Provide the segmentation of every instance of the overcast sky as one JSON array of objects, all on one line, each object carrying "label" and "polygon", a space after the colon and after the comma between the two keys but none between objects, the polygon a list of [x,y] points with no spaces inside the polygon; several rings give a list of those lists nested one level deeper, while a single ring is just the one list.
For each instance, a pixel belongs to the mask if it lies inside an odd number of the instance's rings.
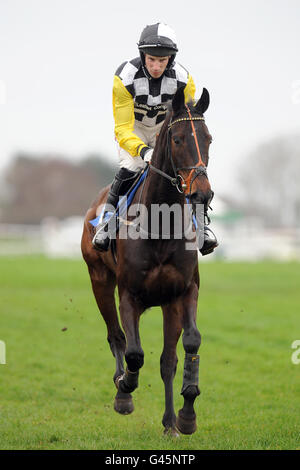
[{"label": "overcast sky", "polygon": [[115,70],[122,62],[138,55],[136,43],[144,26],[159,21],[169,24],[176,32],[179,49],[177,60],[188,69],[194,78],[199,97],[204,86],[210,91],[211,104],[206,114],[206,122],[214,138],[211,148],[209,175],[214,191],[229,193],[232,187],[235,167],[261,142],[279,135],[300,132],[300,0],[250,0],[170,1],[152,0],[148,2],[139,0],[104,2],[100,0],[0,0],[0,170],[9,162],[16,151],[64,153],[75,160],[91,152],[100,153],[117,165],[117,154],[114,140],[111,98],[112,82]]}]

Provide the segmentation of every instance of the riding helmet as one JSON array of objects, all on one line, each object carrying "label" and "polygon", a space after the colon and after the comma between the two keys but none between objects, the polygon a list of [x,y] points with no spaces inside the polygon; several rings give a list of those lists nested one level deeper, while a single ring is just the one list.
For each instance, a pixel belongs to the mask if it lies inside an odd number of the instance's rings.
[{"label": "riding helmet", "polygon": [[174,61],[175,56],[178,51],[175,33],[172,28],[167,25],[163,23],[155,23],[157,24],[148,25],[144,28],[141,34],[140,39],[138,43],[138,48],[140,52],[141,57],[144,63],[144,53],[151,55],[164,57],[165,56],[171,56],[168,66]]}]

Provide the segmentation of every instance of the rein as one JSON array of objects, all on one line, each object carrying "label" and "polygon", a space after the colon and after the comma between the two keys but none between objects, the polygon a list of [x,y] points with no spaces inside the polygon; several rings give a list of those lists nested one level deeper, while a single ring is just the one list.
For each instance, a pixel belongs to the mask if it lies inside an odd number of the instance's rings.
[{"label": "rein", "polygon": [[[170,181],[173,186],[175,186],[180,193],[185,193],[186,197],[191,195],[191,187],[193,182],[198,176],[203,175],[207,177],[207,172],[206,167],[202,159],[198,141],[196,134],[195,127],[193,122],[198,120],[205,121],[204,117],[192,117],[191,113],[187,105],[185,105],[189,117],[180,118],[170,122],[168,126],[167,145],[167,152],[172,165],[172,168],[174,173],[174,177],[172,177],[166,173],[150,164],[149,163],[149,167],[154,171]],[[174,124],[183,121],[189,121],[191,125],[198,157],[198,163],[194,166],[184,167],[180,167],[176,168],[172,157],[171,150],[171,129]],[[189,170],[188,177],[184,180],[183,176],[177,172],[181,171],[181,170],[185,171]]]}]

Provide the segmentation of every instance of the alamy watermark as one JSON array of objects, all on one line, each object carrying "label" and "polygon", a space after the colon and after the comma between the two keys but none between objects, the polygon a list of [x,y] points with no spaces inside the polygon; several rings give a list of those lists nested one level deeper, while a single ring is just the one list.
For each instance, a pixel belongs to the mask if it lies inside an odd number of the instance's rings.
[{"label": "alamy watermark", "polygon": [[291,358],[291,362],[296,365],[300,364],[300,340],[294,340],[291,346],[292,349],[296,349],[295,350],[292,354]]},{"label": "alamy watermark", "polygon": [[[165,203],[161,204],[151,204],[149,208],[142,204],[132,204],[127,210],[127,204],[126,197],[122,197],[119,203],[119,212],[118,217],[110,217],[106,229],[103,233],[103,237],[108,236],[112,239],[115,239],[118,233],[120,239],[130,239],[134,240],[141,239],[164,240],[184,240],[186,250],[193,250],[202,248],[204,240],[204,204],[194,204],[193,206],[186,204],[183,205],[176,203],[169,205]],[[114,213],[114,207],[107,205],[104,210]],[[99,208],[103,211],[104,207]]]},{"label": "alamy watermark", "polygon": [[2,364],[6,364],[6,347],[5,342],[0,340],[0,365]]}]

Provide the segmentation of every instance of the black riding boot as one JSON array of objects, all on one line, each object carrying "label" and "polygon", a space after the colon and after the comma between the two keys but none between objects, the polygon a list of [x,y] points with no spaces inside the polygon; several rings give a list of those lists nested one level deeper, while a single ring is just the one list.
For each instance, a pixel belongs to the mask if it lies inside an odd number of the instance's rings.
[{"label": "black riding boot", "polygon": [[135,176],[136,178],[137,173],[132,171],[122,167],[116,175],[112,183],[108,196],[104,210],[102,219],[96,228],[96,233],[92,241],[94,248],[100,251],[107,251],[109,247],[110,241],[108,226],[111,221],[113,216],[115,213],[112,209],[116,209],[118,203],[119,197],[125,194],[130,188],[133,183]]}]

